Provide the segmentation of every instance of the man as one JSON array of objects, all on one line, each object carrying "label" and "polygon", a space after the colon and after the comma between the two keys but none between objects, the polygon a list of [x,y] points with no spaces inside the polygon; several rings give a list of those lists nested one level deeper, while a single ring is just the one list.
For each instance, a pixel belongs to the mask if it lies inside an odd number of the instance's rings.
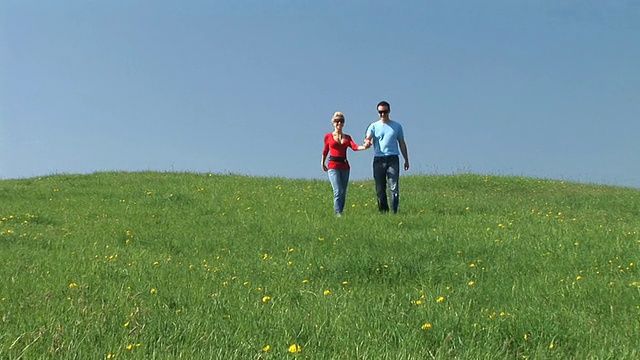
[{"label": "man", "polygon": [[373,174],[375,183],[379,211],[382,213],[389,213],[389,206],[386,193],[387,183],[388,181],[391,200],[391,208],[393,213],[397,213],[399,204],[399,177],[400,173],[399,154],[401,153],[404,159],[404,169],[406,172],[409,168],[409,161],[406,143],[405,144],[403,128],[401,124],[389,118],[390,110],[389,102],[381,101],[377,106],[379,120],[369,125],[366,131],[365,140],[365,145],[369,147],[372,143],[374,147]]}]

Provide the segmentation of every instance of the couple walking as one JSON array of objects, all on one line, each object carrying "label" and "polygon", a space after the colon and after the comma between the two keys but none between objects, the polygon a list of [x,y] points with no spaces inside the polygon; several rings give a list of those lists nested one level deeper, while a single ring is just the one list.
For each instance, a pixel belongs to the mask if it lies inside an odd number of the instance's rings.
[{"label": "couple walking", "polygon": [[333,189],[334,209],[337,216],[341,216],[344,209],[349,178],[350,168],[347,158],[347,149],[350,148],[355,151],[367,150],[372,144],[374,148],[373,171],[379,212],[384,213],[389,212],[389,204],[386,192],[388,183],[391,200],[391,210],[397,214],[399,203],[399,179],[400,171],[399,158],[400,152],[404,159],[404,171],[409,170],[409,161],[407,147],[404,138],[404,132],[401,124],[390,119],[390,106],[388,102],[382,100],[377,106],[379,120],[370,124],[365,133],[364,145],[357,145],[349,135],[343,132],[345,118],[343,113],[337,111],[332,118],[334,131],[325,135],[324,140],[324,147],[322,155],[322,167],[324,171],[328,172],[328,176]]}]

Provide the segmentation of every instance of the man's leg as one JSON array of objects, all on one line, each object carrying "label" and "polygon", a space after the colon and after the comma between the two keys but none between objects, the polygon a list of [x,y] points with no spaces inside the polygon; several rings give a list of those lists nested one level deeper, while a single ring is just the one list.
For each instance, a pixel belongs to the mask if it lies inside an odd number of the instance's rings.
[{"label": "man's leg", "polygon": [[378,157],[374,157],[373,168],[373,173],[376,189],[376,194],[378,203],[378,207],[380,212],[388,212],[389,209],[386,192],[387,173],[386,164],[384,158]]},{"label": "man's leg", "polygon": [[389,184],[392,209],[393,213],[397,213],[399,205],[399,178],[400,172],[399,161],[399,157],[393,157],[389,159],[387,171],[387,176]]}]

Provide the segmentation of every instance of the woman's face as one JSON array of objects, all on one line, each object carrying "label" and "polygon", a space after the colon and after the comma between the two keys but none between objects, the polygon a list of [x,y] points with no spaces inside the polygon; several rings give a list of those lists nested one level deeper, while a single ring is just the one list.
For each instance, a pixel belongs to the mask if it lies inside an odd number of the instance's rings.
[{"label": "woman's face", "polygon": [[344,125],[344,118],[336,118],[334,119],[333,120],[333,124],[336,129],[342,129]]}]

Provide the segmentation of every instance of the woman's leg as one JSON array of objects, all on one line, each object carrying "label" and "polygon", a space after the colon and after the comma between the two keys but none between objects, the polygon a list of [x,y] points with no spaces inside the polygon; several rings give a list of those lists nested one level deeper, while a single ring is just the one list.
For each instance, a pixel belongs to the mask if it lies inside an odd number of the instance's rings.
[{"label": "woman's leg", "polygon": [[340,184],[339,207],[339,212],[337,213],[341,213],[344,211],[344,207],[346,203],[346,197],[349,179],[350,174],[350,170],[340,170]]},{"label": "woman's leg", "polygon": [[333,190],[333,194],[334,210],[335,213],[340,213],[339,204],[339,199],[341,195],[340,187],[341,189],[339,170],[333,169],[329,169],[327,173],[330,182]]}]

